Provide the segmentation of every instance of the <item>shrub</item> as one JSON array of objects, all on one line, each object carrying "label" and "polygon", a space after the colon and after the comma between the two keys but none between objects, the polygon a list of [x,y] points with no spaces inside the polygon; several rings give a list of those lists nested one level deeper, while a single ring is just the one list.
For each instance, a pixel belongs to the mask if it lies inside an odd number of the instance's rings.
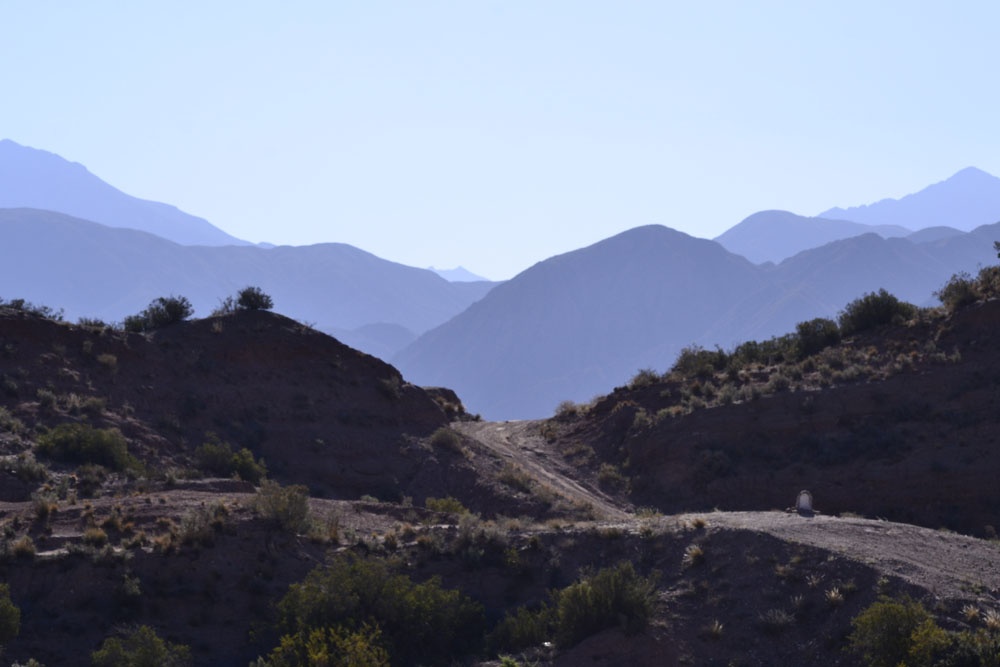
[{"label": "shrub", "polygon": [[283,636],[280,641],[280,646],[273,651],[267,661],[259,660],[255,663],[251,663],[252,667],[296,667],[300,665],[322,665],[326,667],[389,667],[389,652],[381,645],[382,639],[381,630],[366,623],[354,631],[339,627],[314,628],[308,631]]},{"label": "shrub", "polygon": [[0,583],[0,647],[5,645],[18,636],[20,629],[20,622],[21,614],[20,610],[13,602],[10,597],[9,585],[5,583]]},{"label": "shrub", "polygon": [[[365,633],[365,626],[380,628],[382,644],[394,664],[451,664],[455,657],[477,650],[481,644],[484,622],[483,608],[456,590],[443,589],[437,577],[417,585],[405,575],[392,572],[383,562],[347,557],[338,559],[328,566],[315,569],[301,583],[292,585],[278,605],[280,630],[286,634],[281,641],[282,646],[302,646],[311,633],[320,628],[331,628],[338,632]],[[300,658],[295,664],[315,664]]]},{"label": "shrub", "polygon": [[849,303],[839,315],[838,320],[842,335],[847,336],[862,332],[900,320],[904,320],[913,316],[917,308],[911,304],[899,300],[884,289],[869,293]]},{"label": "shrub", "polygon": [[933,623],[932,617],[920,603],[908,597],[898,601],[887,598],[881,598],[863,611],[852,620],[853,631],[848,638],[851,650],[862,655],[868,667],[893,667],[906,662],[914,642],[914,635],[927,622]]},{"label": "shrub", "polygon": [[425,503],[426,508],[432,511],[456,514],[468,514],[469,510],[458,500],[450,496],[438,499],[439,498],[430,497],[426,498]]},{"label": "shrub", "polygon": [[796,332],[798,339],[800,357],[807,357],[838,343],[841,338],[840,329],[835,321],[825,318],[817,318],[807,321],[801,322],[796,325]]},{"label": "shrub", "polygon": [[642,578],[630,563],[626,561],[582,577],[579,581],[559,591],[550,591],[550,602],[533,611],[521,608],[509,614],[498,624],[490,638],[491,645],[502,649],[519,650],[537,644],[552,636],[561,647],[568,647],[601,630],[619,626],[628,634],[638,632],[645,626],[652,614],[657,575]]},{"label": "shrub", "polygon": [[227,476],[236,475],[241,479],[258,485],[267,473],[266,466],[262,460],[255,460],[251,451],[245,447],[234,453],[229,443],[218,440],[216,436],[209,434],[209,441],[197,448],[195,452],[196,464],[200,470],[221,476]]},{"label": "shrub", "polygon": [[259,515],[284,529],[294,533],[302,532],[307,528],[309,523],[308,490],[305,486],[295,485],[284,487],[275,482],[264,480],[261,485],[254,500],[254,507]]},{"label": "shrub", "polygon": [[182,296],[170,296],[155,298],[144,311],[138,314],[126,317],[123,323],[123,327],[126,331],[139,332],[160,328],[183,321],[191,316],[195,310],[188,299]]},{"label": "shrub", "polygon": [[933,295],[951,312],[966,305],[973,303],[979,299],[976,281],[966,272],[961,272],[952,275],[946,284]]},{"label": "shrub", "polygon": [[438,427],[430,437],[430,443],[435,447],[458,453],[462,453],[462,440],[460,435],[449,427]]},{"label": "shrub", "polygon": [[654,385],[661,381],[661,376],[655,371],[649,368],[639,369],[630,380],[628,385],[630,389],[637,389]]},{"label": "shrub", "polygon": [[274,306],[272,297],[264,293],[259,287],[249,286],[242,289],[237,293],[236,302],[236,310],[249,310],[253,311],[262,310],[271,310]]},{"label": "shrub", "polygon": [[99,464],[114,470],[122,470],[135,464],[135,460],[128,454],[126,440],[117,429],[96,429],[86,424],[64,423],[39,436],[36,445],[36,452],[43,456],[66,462]]},{"label": "shrub", "polygon": [[92,664],[97,667],[180,667],[192,664],[189,647],[168,642],[159,637],[153,629],[148,626],[143,625],[121,638],[111,637],[105,639],[100,648],[91,654]]}]

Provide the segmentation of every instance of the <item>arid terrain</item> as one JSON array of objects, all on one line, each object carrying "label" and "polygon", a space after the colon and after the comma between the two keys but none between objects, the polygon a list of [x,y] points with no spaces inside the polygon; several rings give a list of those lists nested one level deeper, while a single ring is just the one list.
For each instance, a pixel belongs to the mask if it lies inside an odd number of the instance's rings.
[{"label": "arid terrain", "polygon": [[[18,632],[3,646],[4,663],[85,664],[108,640],[147,625],[165,641],[186,646],[195,665],[290,664],[273,651],[291,630],[281,600],[311,574],[339,563],[379,563],[417,585],[433,581],[480,606],[477,635],[456,634],[450,655],[390,660],[395,664],[451,664],[623,665],[866,665],[859,653],[848,651],[853,619],[882,597],[918,600],[953,637],[1000,632],[1000,553],[996,540],[996,458],[1000,301],[981,301],[950,312],[938,311],[857,335],[798,360],[779,362],[645,374],[586,405],[563,404],[548,421],[483,422],[469,415],[452,391],[411,386],[392,367],[280,315],[252,310],[179,323],[146,333],[129,333],[97,323],[67,325],[21,304],[0,308],[0,578],[20,612]],[[548,638],[503,619],[571,608],[569,595],[554,597],[625,563],[648,593],[648,613],[593,624],[584,632],[565,636],[561,615]],[[816,514],[786,511],[804,487],[814,493]],[[390,617],[373,614],[393,650]]]}]

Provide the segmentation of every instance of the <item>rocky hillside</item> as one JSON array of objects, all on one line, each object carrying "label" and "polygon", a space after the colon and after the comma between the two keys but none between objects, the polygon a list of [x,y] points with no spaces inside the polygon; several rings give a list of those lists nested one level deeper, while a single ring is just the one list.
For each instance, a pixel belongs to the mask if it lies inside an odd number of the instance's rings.
[{"label": "rocky hillside", "polygon": [[[809,354],[727,369],[713,351],[694,350],[666,376],[650,372],[586,406],[565,404],[551,421],[481,422],[468,417],[454,392],[411,386],[392,367],[278,314],[252,311],[175,324],[142,334],[56,322],[24,304],[8,303],[0,313],[0,638],[4,661],[102,665],[113,656],[145,650],[161,665],[319,665],[323,655],[352,656],[331,664],[598,665],[867,665],[866,650],[891,664],[932,656],[926,664],[993,664],[1000,641],[1000,585],[991,494],[997,399],[995,350],[1000,301],[977,301],[859,333]],[[904,634],[888,648],[859,631],[867,620]],[[819,514],[782,512],[802,487],[812,490]],[[920,626],[884,626],[900,609]]]}]

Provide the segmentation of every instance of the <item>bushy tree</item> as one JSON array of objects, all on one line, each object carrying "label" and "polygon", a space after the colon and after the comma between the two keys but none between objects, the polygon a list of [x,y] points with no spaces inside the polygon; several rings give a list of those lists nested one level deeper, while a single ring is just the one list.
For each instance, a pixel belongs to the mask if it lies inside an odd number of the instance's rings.
[{"label": "bushy tree", "polygon": [[976,302],[980,297],[977,282],[966,272],[960,272],[952,275],[946,284],[934,294],[949,311],[954,311],[966,305]]},{"label": "bushy tree", "polygon": [[906,662],[914,642],[914,635],[926,622],[933,622],[931,615],[920,603],[907,597],[899,601],[886,598],[881,598],[863,611],[852,620],[853,630],[849,637],[850,649],[861,655],[869,667],[895,667]]},{"label": "bushy tree", "polygon": [[249,286],[242,289],[237,293],[236,302],[236,308],[239,310],[271,310],[274,306],[272,297],[265,293],[258,287]]},{"label": "bushy tree", "polygon": [[800,356],[805,357],[810,356],[826,348],[837,344],[841,338],[841,332],[836,322],[826,318],[817,318],[799,323],[796,326]]},{"label": "bushy tree", "polygon": [[13,602],[10,597],[10,592],[8,584],[4,583],[0,583],[0,647],[5,645],[18,636],[20,629],[20,622],[21,614],[20,610]]},{"label": "bushy tree", "polygon": [[42,456],[66,462],[101,465],[114,470],[122,470],[134,464],[134,460],[127,451],[127,443],[121,432],[114,428],[104,429],[96,429],[86,424],[74,423],[63,423],[37,437],[36,452]]},{"label": "bushy tree", "polygon": [[916,307],[906,302],[901,301],[883,288],[876,292],[869,293],[849,303],[839,315],[838,319],[842,335],[847,336],[873,329],[896,321],[911,318],[916,311]]},{"label": "bushy tree", "polygon": [[[394,665],[450,664],[454,658],[474,651],[480,647],[484,625],[483,607],[458,591],[443,588],[436,577],[418,584],[405,575],[392,572],[385,563],[343,556],[327,566],[312,570],[302,583],[293,585],[278,605],[281,631],[286,635],[281,639],[282,647],[308,647],[309,638],[318,630],[328,630],[335,636],[358,634],[382,645]],[[309,664],[307,654],[287,664]],[[380,629],[381,638],[371,637],[370,628]]]},{"label": "bushy tree", "polygon": [[184,320],[190,317],[194,311],[193,307],[188,299],[182,296],[170,296],[168,297],[158,297],[151,302],[148,307],[138,314],[126,317],[122,324],[125,331],[142,332],[164,327]]},{"label": "bushy tree", "polygon": [[91,654],[92,664],[96,667],[185,667],[191,664],[191,656],[188,647],[168,642],[159,637],[153,629],[148,626],[143,625],[122,638],[112,637],[105,639],[100,648]]}]

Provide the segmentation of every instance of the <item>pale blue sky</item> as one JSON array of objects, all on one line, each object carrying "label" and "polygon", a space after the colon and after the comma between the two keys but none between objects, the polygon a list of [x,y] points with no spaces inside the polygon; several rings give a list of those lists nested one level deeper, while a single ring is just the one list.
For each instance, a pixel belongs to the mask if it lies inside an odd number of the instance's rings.
[{"label": "pale blue sky", "polygon": [[759,209],[782,208],[805,214],[910,193],[970,165],[1000,176],[1000,89],[997,72],[1000,2],[589,2],[583,1],[147,2],[3,0],[0,4],[0,137],[57,153],[131,194],[176,205],[244,239],[289,244],[344,241],[394,261],[420,266],[461,265],[494,279],[506,278],[551,255],[580,247],[634,226],[656,223],[711,238]]}]

